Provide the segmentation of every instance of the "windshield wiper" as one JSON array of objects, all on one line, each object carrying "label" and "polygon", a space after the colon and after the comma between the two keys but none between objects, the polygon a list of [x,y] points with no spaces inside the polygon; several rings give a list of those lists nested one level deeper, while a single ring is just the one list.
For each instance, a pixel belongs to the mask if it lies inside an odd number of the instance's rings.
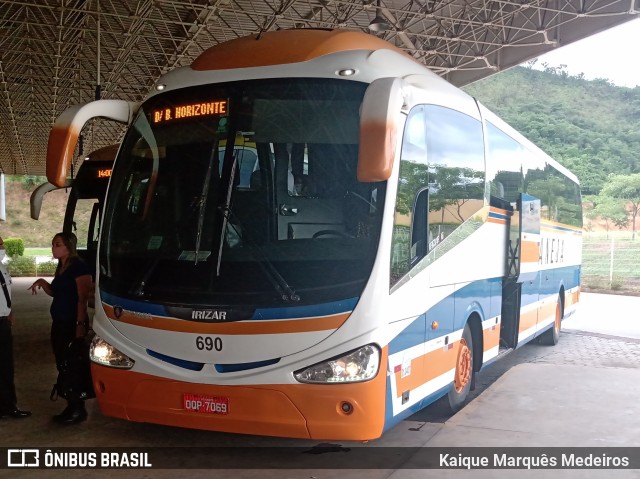
[{"label": "windshield wiper", "polygon": [[195,252],[194,265],[197,265],[198,261],[203,228],[207,201],[210,188],[210,182],[214,161],[214,155],[217,155],[217,149],[212,148],[206,175],[203,185],[200,200],[200,205],[196,237]]},{"label": "windshield wiper", "polygon": [[223,230],[223,237],[226,233],[226,228],[230,225],[238,237],[245,241],[252,254],[256,257],[258,263],[270,282],[281,297],[283,301],[291,301],[295,302],[300,301],[300,297],[288,283],[269,259],[260,246],[253,241],[249,235],[241,233],[235,226],[231,220],[231,215],[233,215],[233,219],[246,234],[246,230],[243,226],[242,223],[229,207],[219,207],[220,210],[226,221]]},{"label": "windshield wiper", "polygon": [[[161,260],[169,258],[170,257],[160,255],[165,249],[161,247],[157,254],[152,260],[142,275],[140,281],[133,287],[129,290],[136,296],[144,296],[145,292],[146,284],[150,277],[153,273]],[[196,196],[188,205],[177,226],[178,231],[193,217],[193,213],[199,208],[201,216],[206,199],[201,196]],[[196,250],[194,264],[197,264],[198,258],[199,244],[200,236],[197,237]],[[202,219],[200,216],[198,226],[198,235],[201,235],[202,225]],[[203,187],[203,192],[207,192],[208,188]]]},{"label": "windshield wiper", "polygon": [[161,256],[157,255],[153,260],[147,269],[146,269],[144,274],[133,292],[134,295],[142,297],[145,293],[145,289],[146,283],[151,275],[154,271],[161,260]]}]

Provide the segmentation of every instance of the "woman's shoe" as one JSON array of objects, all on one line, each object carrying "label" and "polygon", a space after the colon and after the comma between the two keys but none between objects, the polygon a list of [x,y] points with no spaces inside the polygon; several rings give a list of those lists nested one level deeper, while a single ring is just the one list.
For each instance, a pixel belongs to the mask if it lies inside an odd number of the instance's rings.
[{"label": "woman's shoe", "polygon": [[58,420],[58,422],[65,424],[74,424],[79,423],[87,419],[88,415],[86,409],[82,408],[75,408],[77,409],[72,409],[70,413]]},{"label": "woman's shoe", "polygon": [[71,414],[74,409],[71,405],[68,405],[60,414],[56,415],[53,416],[53,420],[56,422],[62,422],[68,418]]}]

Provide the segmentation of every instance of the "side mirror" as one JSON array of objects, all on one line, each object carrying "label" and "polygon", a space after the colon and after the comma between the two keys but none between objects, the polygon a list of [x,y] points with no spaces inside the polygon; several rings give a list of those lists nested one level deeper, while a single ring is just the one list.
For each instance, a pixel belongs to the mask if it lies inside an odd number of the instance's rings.
[{"label": "side mirror", "polygon": [[360,123],[359,155],[357,172],[358,180],[364,182],[386,181],[391,175],[398,138],[398,125],[400,118],[400,113],[404,105],[404,98],[402,89],[403,81],[398,78],[382,78],[373,81],[366,90],[361,110]]},{"label": "side mirror", "polygon": [[91,119],[100,117],[123,123],[130,123],[137,108],[137,103],[120,100],[98,100],[82,105],[78,105],[71,107],[62,113],[56,120],[49,135],[46,164],[46,172],[48,181],[58,187],[64,187],[67,174],[80,133],[85,124]]},{"label": "side mirror", "polygon": [[44,195],[49,192],[55,190],[66,187],[70,187],[72,184],[72,180],[66,180],[64,185],[61,187],[56,186],[48,182],[40,185],[33,191],[30,197],[30,214],[32,219],[37,220],[39,219],[39,215],[40,213]]}]

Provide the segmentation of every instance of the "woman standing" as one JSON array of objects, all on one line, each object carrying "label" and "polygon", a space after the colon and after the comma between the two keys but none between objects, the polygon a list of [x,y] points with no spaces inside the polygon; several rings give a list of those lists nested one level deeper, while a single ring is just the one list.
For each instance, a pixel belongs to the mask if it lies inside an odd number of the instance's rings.
[{"label": "woman standing", "polygon": [[[89,267],[77,254],[77,237],[72,233],[61,232],[56,234],[52,240],[52,256],[59,261],[51,284],[41,277],[30,286],[32,294],[36,294],[37,289],[43,289],[53,300],[50,309],[52,320],[51,341],[58,371],[60,371],[69,344],[76,338],[81,338],[86,335],[88,326],[88,318],[87,305],[92,283],[92,278]],[[87,417],[87,413],[83,399],[68,400],[68,405],[61,414],[54,416],[55,421],[68,424],[74,424],[84,421]]]}]

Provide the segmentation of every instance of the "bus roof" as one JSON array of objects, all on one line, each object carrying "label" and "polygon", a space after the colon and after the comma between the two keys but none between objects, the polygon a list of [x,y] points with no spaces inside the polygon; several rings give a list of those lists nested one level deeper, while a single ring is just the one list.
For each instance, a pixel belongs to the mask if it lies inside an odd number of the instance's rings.
[{"label": "bus roof", "polygon": [[393,51],[413,60],[410,56],[400,49],[388,42],[366,33],[341,30],[299,29],[292,29],[247,36],[218,44],[208,49],[195,59],[191,66],[192,70],[217,70],[277,65],[303,62],[332,53],[357,50],[365,50],[372,51],[384,49]]}]

